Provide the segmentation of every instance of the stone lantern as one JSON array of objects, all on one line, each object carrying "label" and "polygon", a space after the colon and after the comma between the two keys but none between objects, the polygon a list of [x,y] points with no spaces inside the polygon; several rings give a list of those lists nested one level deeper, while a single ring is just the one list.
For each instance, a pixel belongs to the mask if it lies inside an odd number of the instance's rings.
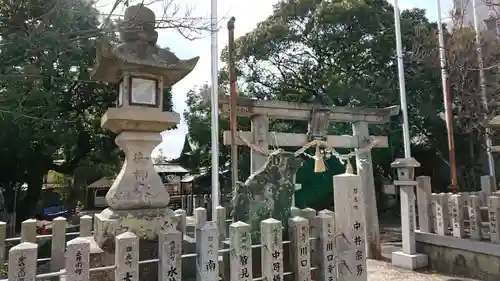
[{"label": "stone lantern", "polygon": [[427,255],[416,253],[415,228],[416,224],[415,203],[415,194],[414,189],[417,184],[414,178],[415,174],[415,168],[420,167],[420,163],[413,158],[400,158],[391,163],[391,167],[396,168],[397,172],[397,180],[394,181],[394,185],[400,187],[401,221],[402,243],[402,250],[393,252],[392,255],[392,264],[396,266],[412,270],[424,267],[428,265],[428,259]]},{"label": "stone lantern", "polygon": [[415,168],[420,167],[420,164],[414,158],[410,158],[408,159],[404,158],[402,159],[398,159],[392,163],[391,162],[391,167],[395,168],[397,169],[397,173],[398,181],[413,181],[414,177]]},{"label": "stone lantern", "polygon": [[156,45],[158,34],[155,30],[155,13],[141,4],[126,8],[123,24],[119,25],[120,39],[121,43],[115,46],[109,43],[104,43],[98,48],[96,62],[92,76],[96,80],[119,84],[117,107],[108,109],[101,120],[102,127],[117,133],[116,143],[125,152],[125,163],[106,196],[109,207],[95,217],[95,232],[94,237],[97,243],[101,247],[117,235],[127,231],[132,232],[142,239],[155,240],[159,232],[169,227],[175,227],[173,211],[166,208],[169,202],[169,195],[154,167],[150,156],[152,151],[162,140],[161,132],[174,126],[180,122],[179,113],[163,111],[163,88],[172,86],[191,72],[198,61],[198,57],[185,61],[178,58],[169,50],[160,48]]}]

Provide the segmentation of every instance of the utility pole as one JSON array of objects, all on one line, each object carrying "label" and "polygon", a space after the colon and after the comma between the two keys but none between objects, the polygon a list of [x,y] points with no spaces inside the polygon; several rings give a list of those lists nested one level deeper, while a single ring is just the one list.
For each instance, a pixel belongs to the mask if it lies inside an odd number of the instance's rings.
[{"label": "utility pole", "polygon": [[[411,152],[409,128],[408,107],[406,97],[406,93],[404,73],[404,65],[400,19],[400,11],[398,5],[398,0],[394,0],[394,13],[397,57],[401,107],[403,118],[403,138],[405,158],[395,159],[391,166],[397,169],[397,177],[394,184],[399,186],[400,192],[402,247],[401,251],[392,252],[392,264],[398,266],[404,267],[411,270],[427,265],[428,260],[427,256],[416,252],[416,244],[414,231],[416,222],[415,191],[415,185],[410,183],[414,181],[414,170],[421,165],[411,156]],[[406,186],[403,181],[408,181]]]},{"label": "utility pole", "polygon": [[[488,100],[487,96],[485,76],[484,69],[484,63],[481,44],[479,24],[478,22],[476,4],[476,0],[472,0],[474,26],[478,60],[481,95],[483,105],[484,115],[484,120],[487,120],[488,116]],[[494,160],[491,149],[493,143],[491,137],[491,129],[486,127],[485,130],[485,136],[486,150],[490,175],[496,186],[496,178],[495,173]]]},{"label": "utility pole", "polygon": [[233,189],[236,186],[238,178],[238,154],[236,141],[237,121],[237,113],[236,115],[237,107],[236,78],[234,55],[234,39],[235,17],[231,17],[227,24],[228,32],[228,51],[230,90],[230,117],[231,145],[231,163],[232,185]]},{"label": "utility pole", "polygon": [[437,0],[438,24],[438,32],[439,48],[440,62],[442,81],[444,104],[445,116],[447,131],[448,142],[451,186],[453,193],[458,193],[459,191],[457,181],[457,173],[455,151],[453,131],[453,119],[451,97],[451,90],[449,82],[449,79],[446,67],[446,55],[445,50],[443,30],[441,12],[441,0]]}]

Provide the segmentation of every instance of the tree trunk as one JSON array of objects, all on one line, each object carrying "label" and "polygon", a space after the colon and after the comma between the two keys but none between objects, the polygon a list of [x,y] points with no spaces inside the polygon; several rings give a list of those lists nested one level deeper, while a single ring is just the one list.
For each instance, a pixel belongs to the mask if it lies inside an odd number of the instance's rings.
[{"label": "tree trunk", "polygon": [[26,219],[30,218],[34,216],[37,208],[37,204],[40,198],[43,182],[43,177],[47,171],[46,169],[41,169],[37,170],[32,170],[28,171],[28,176],[26,182],[28,186],[27,190],[26,195],[17,207],[17,217],[19,223]]},{"label": "tree trunk", "polygon": [[4,201],[4,207],[6,212],[11,214],[14,210],[15,191],[16,185],[11,182],[6,182],[1,185],[4,186],[4,195],[3,193]]}]

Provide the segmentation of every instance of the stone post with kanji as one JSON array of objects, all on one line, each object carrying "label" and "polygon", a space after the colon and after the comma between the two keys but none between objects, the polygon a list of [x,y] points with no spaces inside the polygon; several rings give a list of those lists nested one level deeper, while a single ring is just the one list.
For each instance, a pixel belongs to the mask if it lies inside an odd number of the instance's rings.
[{"label": "stone post with kanji", "polygon": [[402,158],[400,159],[396,159],[391,165],[391,167],[396,168],[398,178],[394,182],[395,185],[400,187],[401,221],[402,243],[402,251],[397,251],[392,253],[392,264],[396,266],[412,270],[424,267],[428,265],[428,256],[424,254],[420,254],[416,252],[415,227],[415,194],[414,189],[418,184],[414,177],[415,169],[421,165],[413,158]]},{"label": "stone post with kanji", "polygon": [[[105,197],[109,207],[95,216],[95,230],[94,237],[96,244],[106,252],[114,252],[115,236],[127,232],[132,233],[140,239],[140,247],[141,259],[158,258],[158,237],[164,231],[176,229],[177,218],[172,210],[168,209],[169,195],[154,167],[151,157],[152,150],[162,141],[161,133],[179,123],[180,117],[178,113],[169,111],[164,108],[164,88],[170,88],[192,71],[198,61],[198,57],[188,60],[181,60],[166,48],[160,48],[157,44],[158,34],[155,28],[155,13],[141,4],[128,7],[125,11],[124,18],[118,29],[120,36],[120,43],[116,45],[106,42],[101,43],[97,51],[96,63],[92,75],[93,79],[118,85],[116,107],[109,108],[101,119],[101,126],[117,134],[115,142],[124,151],[125,159],[123,166]],[[144,280],[153,280],[154,276],[141,273],[139,279]]]},{"label": "stone post with kanji", "polygon": [[367,240],[364,229],[365,225],[364,220],[364,210],[363,206],[364,202],[362,191],[362,180],[361,176],[352,174],[346,173],[339,175],[333,176],[335,216],[335,227],[337,231],[337,237],[339,256],[333,259],[337,266],[338,273],[340,281],[367,281],[367,269],[365,245]]}]

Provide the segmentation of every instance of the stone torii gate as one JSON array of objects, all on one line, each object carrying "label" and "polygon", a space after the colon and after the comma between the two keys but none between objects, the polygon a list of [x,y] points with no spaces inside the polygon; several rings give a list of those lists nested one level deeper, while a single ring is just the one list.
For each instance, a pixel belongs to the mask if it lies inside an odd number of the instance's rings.
[{"label": "stone torii gate", "polygon": [[[309,120],[314,104],[296,103],[279,101],[259,100],[248,98],[237,98],[237,117],[251,117],[251,132],[239,132],[240,136],[268,153],[270,141],[276,141],[280,147],[301,147],[310,141],[308,134],[269,132],[269,119],[300,120]],[[353,136],[345,135],[340,136],[328,135],[326,141],[330,147],[341,148],[361,148],[367,145],[370,137],[374,138],[376,142],[375,147],[388,147],[388,138],[385,136],[369,136],[368,124],[381,124],[388,123],[390,116],[398,115],[399,105],[385,108],[358,108],[336,107],[325,107],[320,109],[329,111],[329,121],[352,123]],[[381,256],[379,228],[371,152],[369,151],[356,156],[357,170],[362,179],[364,188],[363,193],[365,213],[365,233],[367,238],[366,251],[368,258],[377,258]],[[267,157],[256,151],[251,150],[251,173],[256,171],[265,164]],[[229,97],[222,95],[219,99],[219,108],[224,115],[229,115],[230,109]],[[231,131],[225,131],[223,137],[224,145],[231,145]],[[240,138],[236,139],[237,145],[246,145]]]}]

